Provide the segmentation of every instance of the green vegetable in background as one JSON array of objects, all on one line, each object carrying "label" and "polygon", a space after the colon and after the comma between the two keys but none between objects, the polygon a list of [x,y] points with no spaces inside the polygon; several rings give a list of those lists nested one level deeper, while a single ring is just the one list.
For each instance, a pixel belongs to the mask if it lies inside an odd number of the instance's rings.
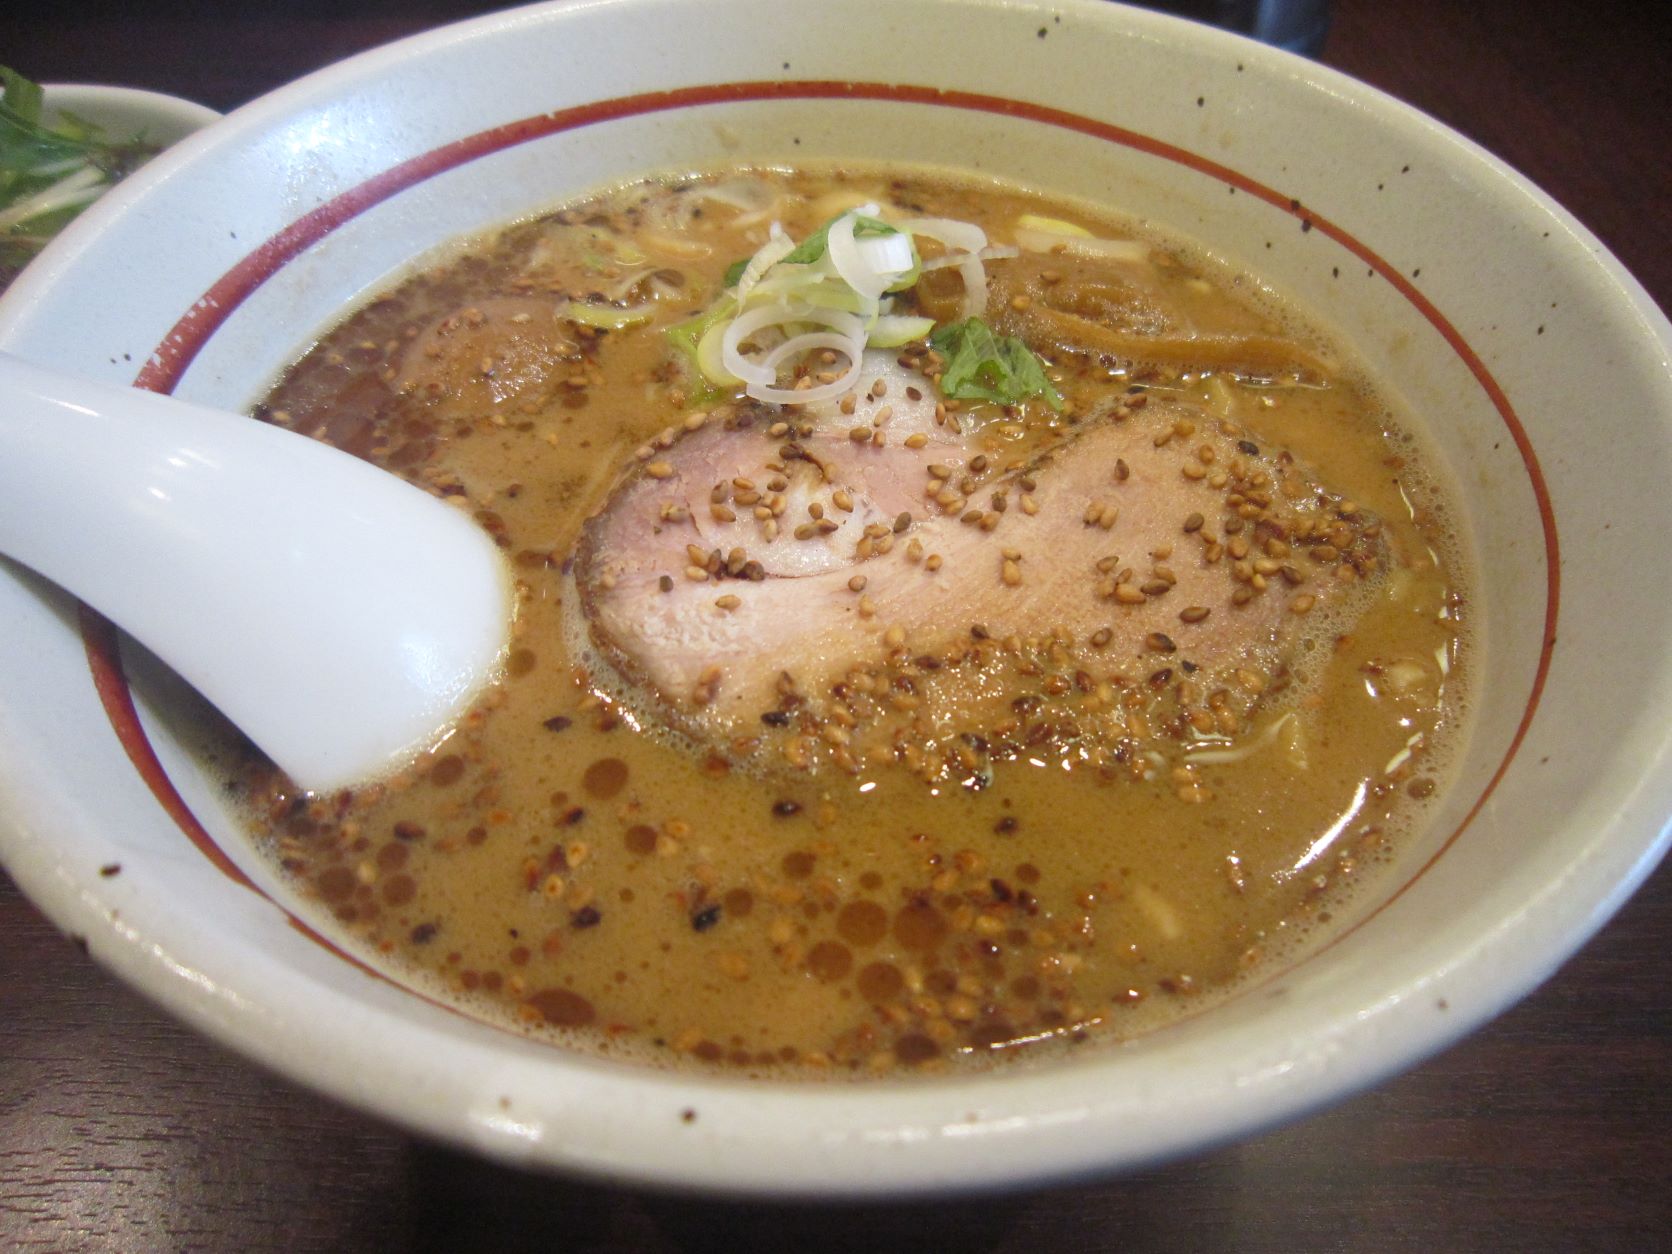
[{"label": "green vegetable in background", "polygon": [[52,127],[44,126],[42,87],[12,70],[0,66],[0,199],[0,291],[6,286],[35,254],[85,206],[159,150],[141,137],[112,141],[97,124],[63,113]]},{"label": "green vegetable in background", "polygon": [[939,383],[943,395],[956,398],[986,400],[1004,404],[1018,404],[1029,397],[1040,396],[1053,409],[1061,409],[1061,397],[1046,376],[1040,359],[1017,337],[998,337],[982,319],[972,318],[945,325],[934,331],[929,341],[947,362]]}]

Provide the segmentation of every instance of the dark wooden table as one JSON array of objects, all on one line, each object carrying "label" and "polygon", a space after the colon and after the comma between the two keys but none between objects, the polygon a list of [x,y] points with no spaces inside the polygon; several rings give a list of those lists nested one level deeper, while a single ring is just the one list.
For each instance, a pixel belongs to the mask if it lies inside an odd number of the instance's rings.
[{"label": "dark wooden table", "polygon": [[[1401,1078],[1298,1125],[1207,1155],[1117,1180],[995,1199],[848,1208],[746,1205],[676,1199],[520,1174],[418,1141],[265,1074],[180,1027],[102,973],[37,914],[0,873],[0,1249],[437,1249],[577,1251],[1021,1250],[1645,1249],[1672,1245],[1672,1030],[1666,954],[1672,949],[1672,873],[1652,879],[1605,932],[1535,996],[1459,1046]],[[1615,0],[1339,0],[1323,59],[1420,106],[1507,159],[1550,191],[1601,236],[1665,308],[1672,307],[1672,99],[1654,5]],[[75,0],[10,6],[0,20],[0,59],[42,79],[126,82],[230,107],[315,66],[471,10],[462,0],[297,0],[239,5],[132,0],[121,16]]]}]

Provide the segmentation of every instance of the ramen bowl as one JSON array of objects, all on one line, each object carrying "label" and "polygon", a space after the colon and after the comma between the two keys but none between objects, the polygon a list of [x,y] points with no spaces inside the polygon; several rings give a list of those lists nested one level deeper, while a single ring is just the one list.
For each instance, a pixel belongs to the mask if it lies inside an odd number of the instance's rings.
[{"label": "ramen bowl", "polygon": [[1531,990],[1608,918],[1662,854],[1671,806],[1672,610],[1641,572],[1659,568],[1672,463],[1672,328],[1594,238],[1535,188],[1442,126],[1329,70],[1203,27],[1106,4],[1026,5],[974,0],[893,0],[811,8],[752,0],[617,0],[500,13],[360,56],[261,99],[185,141],[92,209],[35,263],[0,304],[0,346],[35,362],[245,409],[322,330],[441,243],[645,172],[837,158],[950,166],[1100,202],[1183,235],[1256,272],[1360,354],[1449,468],[1476,574],[1471,723],[1444,793],[1377,887],[1350,902],[1326,945],[1212,1010],[1130,1043],[982,1073],[819,1086],[662,1071],[561,1051],[450,1012],[351,961],[304,922],[295,891],[255,852],[198,747],[204,715],[169,676],[27,571],[0,567],[8,645],[0,663],[0,854],[24,890],[103,965],[202,1030],[280,1073],[416,1131],[504,1160],[611,1179],[731,1193],[855,1196],[1000,1187],[1133,1167],[1250,1133],[1361,1089],[1443,1047]]}]

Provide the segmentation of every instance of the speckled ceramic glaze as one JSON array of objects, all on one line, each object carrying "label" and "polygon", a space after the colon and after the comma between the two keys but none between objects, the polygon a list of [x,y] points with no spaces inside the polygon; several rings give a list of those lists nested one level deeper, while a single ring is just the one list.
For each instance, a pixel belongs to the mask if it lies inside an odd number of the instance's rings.
[{"label": "speckled ceramic glaze", "polygon": [[124,712],[124,690],[66,599],[15,567],[0,567],[0,851],[24,889],[101,962],[213,1036],[292,1077],[409,1126],[503,1158],[604,1176],[735,1192],[859,1195],[989,1187],[1134,1165],[1247,1133],[1363,1087],[1441,1047],[1531,989],[1606,919],[1660,856],[1672,807],[1672,604],[1652,579],[1672,516],[1672,328],[1594,239],[1538,191],[1441,126],[1326,69],[1204,28],[1106,4],[911,0],[807,6],[772,0],[621,0],[551,6],[492,16],[369,54],[295,84],[191,138],[86,216],[25,275],[0,307],[0,346],[39,361],[227,406],[245,406],[339,311],[435,243],[641,171],[823,156],[922,161],[988,172],[1150,216],[1259,271],[1354,345],[1415,415],[1456,476],[1480,576],[1473,731],[1435,822],[1331,947],[1219,1009],[1131,1045],[1025,1070],[961,1078],[815,1088],[684,1077],[569,1056],[461,1018],[366,974],[291,924],[285,889],[250,851],[186,748],[190,706],[143,658],[127,656],[154,762]]}]

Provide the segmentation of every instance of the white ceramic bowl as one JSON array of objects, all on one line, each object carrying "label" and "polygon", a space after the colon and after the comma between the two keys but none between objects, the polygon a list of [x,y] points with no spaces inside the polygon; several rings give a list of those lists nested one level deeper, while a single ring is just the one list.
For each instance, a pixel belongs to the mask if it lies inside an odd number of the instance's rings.
[{"label": "white ceramic bowl", "polygon": [[131,88],[90,84],[47,84],[44,89],[45,121],[50,125],[59,113],[69,113],[98,124],[113,138],[138,137],[161,147],[173,145],[188,135],[219,119],[222,115],[206,106],[166,94]]},{"label": "white ceramic bowl", "polygon": [[60,926],[87,937],[93,956],[200,1028],[286,1074],[403,1124],[502,1158],[618,1178],[728,1191],[858,1195],[995,1186],[1133,1165],[1247,1133],[1363,1087],[1441,1047],[1530,990],[1607,918],[1660,856],[1672,807],[1672,605],[1651,579],[1672,521],[1672,328],[1594,239],[1532,186],[1434,122],[1326,69],[1201,27],[1100,3],[1037,6],[984,0],[864,0],[814,7],[769,0],[617,0],[498,14],[362,56],[275,93],[188,140],[87,215],[17,285],[0,309],[0,345],[39,361],[229,406],[247,405],[315,333],[430,244],[646,170],[823,156],[936,161],[1111,202],[1242,258],[1347,338],[1399,389],[1462,484],[1469,544],[1480,558],[1475,728],[1438,819],[1331,947],[1220,1009],[1132,1045],[1009,1074],[808,1088],[678,1076],[569,1056],[467,1021],[366,975],[291,925],[284,889],[244,845],[213,787],[193,769],[168,683],[140,665],[139,717],[160,765],[148,759],[101,664],[90,670],[74,607],[14,567],[0,568],[7,647],[0,655],[0,844],[9,870]]}]

